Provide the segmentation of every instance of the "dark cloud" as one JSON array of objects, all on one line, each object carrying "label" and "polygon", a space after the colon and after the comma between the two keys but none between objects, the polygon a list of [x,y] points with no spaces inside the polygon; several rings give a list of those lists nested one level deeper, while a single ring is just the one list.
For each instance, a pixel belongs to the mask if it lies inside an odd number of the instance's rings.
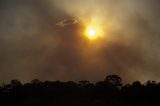
[{"label": "dark cloud", "polygon": [[41,0],[39,1],[26,0],[20,1],[22,0],[16,0],[13,2],[5,1],[1,1],[1,5],[3,5],[3,9],[1,9],[0,30],[0,37],[1,43],[0,47],[1,51],[0,55],[1,59],[0,66],[1,64],[1,82],[12,79],[17,78],[15,79],[20,79],[23,81],[30,80],[39,76],[41,73],[39,65],[51,54],[54,53],[55,49],[59,43],[59,39],[57,35],[56,36],[55,26],[56,22],[62,17],[64,18],[66,16],[64,12],[57,8],[51,7],[47,4],[49,2]]}]

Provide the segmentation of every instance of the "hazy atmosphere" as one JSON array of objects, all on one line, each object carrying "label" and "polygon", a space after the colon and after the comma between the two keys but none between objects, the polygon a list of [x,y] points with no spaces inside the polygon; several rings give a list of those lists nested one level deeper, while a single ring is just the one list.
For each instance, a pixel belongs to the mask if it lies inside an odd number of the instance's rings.
[{"label": "hazy atmosphere", "polygon": [[[106,75],[111,74],[117,74],[122,77],[124,83],[136,80],[144,82],[148,80],[147,79],[160,81],[160,39],[160,0],[0,0],[0,75],[0,83],[7,82],[13,79],[16,79],[25,82],[30,81],[36,78],[42,80],[59,80],[63,81],[70,80],[76,81],[83,80],[89,80],[94,82],[99,80],[103,80]],[[89,28],[89,34],[87,31]]]}]

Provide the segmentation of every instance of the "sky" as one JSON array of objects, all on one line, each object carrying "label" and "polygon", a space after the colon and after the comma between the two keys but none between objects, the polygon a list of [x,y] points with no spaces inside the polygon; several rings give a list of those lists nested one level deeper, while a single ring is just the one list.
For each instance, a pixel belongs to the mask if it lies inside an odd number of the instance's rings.
[{"label": "sky", "polygon": [[[122,77],[124,83],[138,80],[144,82],[148,80],[153,80],[160,81],[160,48],[160,1],[158,0],[0,0],[0,83],[8,82],[14,78],[23,82],[27,82],[34,79],[47,80],[59,80],[64,81],[71,80],[75,81],[84,80],[89,80],[93,82],[103,80],[108,74],[116,74]],[[86,29],[91,23],[93,27],[98,27],[101,37],[95,40],[91,40],[87,39],[84,33]]]}]

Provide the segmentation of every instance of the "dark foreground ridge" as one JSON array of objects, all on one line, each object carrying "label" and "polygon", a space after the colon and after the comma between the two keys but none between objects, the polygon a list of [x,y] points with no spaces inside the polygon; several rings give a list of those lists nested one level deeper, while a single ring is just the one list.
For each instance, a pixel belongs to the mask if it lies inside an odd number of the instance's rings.
[{"label": "dark foreground ridge", "polygon": [[144,84],[142,84],[138,81],[136,81],[131,84],[122,85],[120,76],[115,75],[110,75],[106,77],[104,81],[100,81],[94,84],[93,84],[88,81],[81,81],[78,83],[76,83],[72,81],[65,82],[55,81],[48,81],[42,82],[36,79],[28,83],[23,84],[16,80],[12,80],[10,84],[5,85],[5,84],[0,87],[0,105],[3,106],[57,106],[160,106],[160,83],[158,83],[154,81],[149,81]]}]

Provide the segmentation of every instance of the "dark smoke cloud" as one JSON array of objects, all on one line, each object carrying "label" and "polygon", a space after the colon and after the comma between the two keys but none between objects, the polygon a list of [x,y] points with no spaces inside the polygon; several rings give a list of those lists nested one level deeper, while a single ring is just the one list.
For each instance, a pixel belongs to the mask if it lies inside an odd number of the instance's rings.
[{"label": "dark smoke cloud", "polygon": [[[126,82],[137,80],[145,81],[149,79],[159,80],[160,71],[159,62],[160,62],[159,37],[160,32],[159,30],[160,24],[159,1],[151,1],[147,0],[135,1],[124,1],[116,0],[112,1],[100,0],[88,0],[84,1],[78,0],[64,0],[60,1],[52,0],[13,0],[15,1],[7,0],[0,0],[0,15],[1,13],[0,22],[0,82],[6,82],[12,79],[18,79],[24,82],[37,78],[41,80],[81,80],[85,79],[93,81],[102,80],[108,74],[119,74],[124,80]],[[95,42],[91,42],[86,39],[83,34],[85,27],[80,21],[84,21],[90,14],[85,13],[91,10],[95,8],[95,12],[99,15],[103,14],[104,26],[107,29],[105,33],[106,37],[103,39]],[[84,15],[84,20],[82,18]]]},{"label": "dark smoke cloud", "polygon": [[8,0],[6,1],[1,1],[2,8],[1,11],[1,18],[0,23],[1,31],[1,47],[0,45],[1,51],[1,63],[0,61],[1,69],[1,80],[2,82],[15,78],[24,81],[33,79],[34,77],[36,78],[43,74],[40,69],[43,67],[42,63],[46,65],[45,61],[47,57],[51,54],[54,54],[54,50],[57,46],[59,42],[59,39],[54,30],[55,24],[59,18],[59,17],[63,17],[66,15],[61,10],[56,8],[54,9],[49,9],[51,8],[47,2],[48,1],[38,0],[39,1],[26,0],[20,1],[22,0],[18,0],[12,1]]}]

